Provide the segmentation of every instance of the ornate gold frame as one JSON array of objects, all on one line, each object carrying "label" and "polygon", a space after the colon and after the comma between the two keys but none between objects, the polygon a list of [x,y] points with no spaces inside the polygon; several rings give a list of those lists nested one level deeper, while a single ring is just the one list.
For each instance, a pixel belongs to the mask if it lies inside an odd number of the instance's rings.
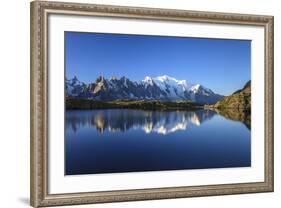
[{"label": "ornate gold frame", "polygon": [[[139,8],[115,6],[69,3],[53,2],[35,1],[31,3],[31,205],[35,207],[62,205],[72,205],[94,203],[116,202],[127,201],[161,199],[202,196],[234,194],[248,193],[267,192],[273,191],[273,16],[266,16],[242,14],[234,14],[206,12],[144,8]],[[133,18],[142,18],[153,20],[186,21],[191,22],[217,23],[243,25],[256,25],[264,27],[265,31],[265,38],[264,42],[265,46],[265,119],[265,165],[264,169],[265,173],[265,177],[264,182],[233,184],[211,185],[180,187],[133,190],[80,193],[68,194],[48,194],[48,173],[47,169],[48,129],[48,88],[47,35],[48,15],[53,13],[77,15],[102,16]]]}]

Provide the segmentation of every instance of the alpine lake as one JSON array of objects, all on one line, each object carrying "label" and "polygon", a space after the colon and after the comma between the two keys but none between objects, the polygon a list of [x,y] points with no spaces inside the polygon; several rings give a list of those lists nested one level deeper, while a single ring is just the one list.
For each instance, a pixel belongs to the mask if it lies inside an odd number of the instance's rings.
[{"label": "alpine lake", "polygon": [[92,174],[149,171],[178,170],[195,169],[218,168],[251,167],[251,136],[250,115],[240,112],[230,110],[222,112],[212,109],[197,108],[192,108],[188,110],[177,110],[173,109],[161,110],[114,108],[110,108],[104,109],[101,108],[97,109],[69,109],[65,111],[65,175]]}]

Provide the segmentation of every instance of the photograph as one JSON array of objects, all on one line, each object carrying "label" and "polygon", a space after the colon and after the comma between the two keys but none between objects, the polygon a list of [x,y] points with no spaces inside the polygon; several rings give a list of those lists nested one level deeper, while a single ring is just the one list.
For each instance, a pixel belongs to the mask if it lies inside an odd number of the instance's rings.
[{"label": "photograph", "polygon": [[141,5],[112,5],[85,3],[40,1],[30,2],[30,101],[30,127],[26,131],[30,131],[30,206],[42,207],[153,200],[182,198],[249,194],[249,205],[257,195],[252,193],[274,192],[274,58],[274,14],[251,10],[242,12],[229,10],[229,3],[219,11],[213,11],[214,6],[193,10],[190,4],[174,7],[170,5]]},{"label": "photograph", "polygon": [[251,167],[251,40],[188,37],[129,34],[97,33],[86,32],[64,31],[65,83],[65,175],[97,174],[135,172],[185,170],[219,168],[244,168]]}]

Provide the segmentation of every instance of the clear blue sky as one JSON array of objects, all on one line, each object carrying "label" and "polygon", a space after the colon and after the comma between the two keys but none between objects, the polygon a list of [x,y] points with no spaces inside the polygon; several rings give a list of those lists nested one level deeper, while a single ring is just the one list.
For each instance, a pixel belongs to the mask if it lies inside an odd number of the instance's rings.
[{"label": "clear blue sky", "polygon": [[66,78],[72,78],[75,74],[80,81],[88,83],[95,81],[97,77],[101,75],[107,78],[111,76],[121,77],[124,76],[132,80],[142,80],[145,76],[149,76],[153,77],[163,75],[168,75],[180,79],[184,79],[194,84],[198,83],[213,90],[215,92],[224,95],[228,95],[241,88],[251,77],[251,41],[247,40],[206,39],[198,38],[167,37],[159,36],[134,35],[112,34],[82,33],[80,32],[65,32],[65,50]]}]

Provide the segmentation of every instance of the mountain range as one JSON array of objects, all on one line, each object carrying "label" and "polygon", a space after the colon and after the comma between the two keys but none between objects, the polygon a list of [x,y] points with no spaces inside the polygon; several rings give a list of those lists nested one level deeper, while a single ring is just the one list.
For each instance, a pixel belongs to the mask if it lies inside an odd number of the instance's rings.
[{"label": "mountain range", "polygon": [[66,96],[68,97],[83,98],[104,101],[125,100],[152,100],[175,101],[183,101],[187,100],[202,104],[213,104],[225,97],[199,84],[191,84],[185,80],[178,80],[175,78],[165,75],[153,78],[146,75],[143,80],[137,81],[132,81],[124,76],[120,78],[114,77],[107,78],[100,76],[93,82],[89,84],[82,82],[75,76],[71,79],[66,79]]}]

